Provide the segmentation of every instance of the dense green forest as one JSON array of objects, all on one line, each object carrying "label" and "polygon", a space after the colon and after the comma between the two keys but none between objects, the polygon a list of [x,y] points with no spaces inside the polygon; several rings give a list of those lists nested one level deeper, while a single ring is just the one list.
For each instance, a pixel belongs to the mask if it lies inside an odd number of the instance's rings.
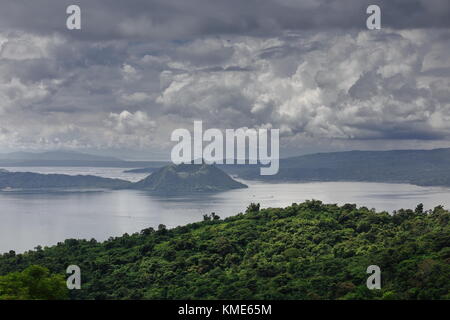
[{"label": "dense green forest", "polygon": [[[66,266],[74,264],[80,266],[82,274],[82,289],[69,291],[68,296],[73,299],[450,299],[450,212],[438,207],[425,212],[421,204],[414,210],[399,210],[392,215],[386,212],[378,213],[365,207],[359,208],[350,204],[339,206],[314,200],[284,208],[259,209],[259,205],[251,204],[245,212],[222,220],[216,214],[204,215],[204,221],[168,230],[161,224],[157,230],[149,228],[132,235],[127,234],[101,243],[95,241],[70,239],[49,248],[37,248],[24,254],[6,253],[0,257],[0,297],[15,298],[10,289],[29,285],[14,279],[22,279],[35,269],[44,275],[44,290],[52,276],[61,285],[60,276],[65,276]],[[366,286],[368,265],[377,265],[381,268],[382,290],[369,290]]]}]

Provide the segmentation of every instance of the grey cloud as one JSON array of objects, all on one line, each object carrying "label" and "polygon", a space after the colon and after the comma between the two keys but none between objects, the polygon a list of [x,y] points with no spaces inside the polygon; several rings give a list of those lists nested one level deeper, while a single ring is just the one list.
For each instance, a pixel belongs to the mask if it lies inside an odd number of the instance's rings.
[{"label": "grey cloud", "polygon": [[249,67],[245,68],[238,66],[230,66],[226,67],[214,66],[215,67],[209,67],[199,71],[204,72],[245,72],[253,70]]},{"label": "grey cloud", "polygon": [[[282,128],[289,135],[306,135],[312,137],[326,137],[330,139],[439,139],[449,135],[449,125],[437,127],[430,122],[433,114],[444,111],[447,107],[434,98],[432,90],[437,94],[437,83],[431,88],[429,84],[418,84],[417,78],[420,74],[422,63],[429,51],[427,43],[417,43],[413,41],[418,34],[387,33],[383,34],[362,33],[352,35],[329,35],[324,50],[301,52],[287,49],[292,45],[279,37],[279,46],[263,45],[264,39],[254,46],[248,61],[252,61],[253,70],[241,75],[223,73],[221,77],[208,73],[199,74],[187,72],[172,79],[171,85],[166,88],[158,100],[168,112],[179,112],[190,118],[203,117],[218,124],[230,123],[241,124],[244,118],[248,124],[259,126],[269,123]],[[292,73],[287,76],[279,73],[277,66],[280,57],[287,60]],[[261,55],[261,52],[284,52],[280,54]],[[239,60],[239,51],[234,58]],[[309,40],[314,41],[314,36]]]},{"label": "grey cloud", "polygon": [[425,76],[442,77],[446,78],[450,77],[450,67],[444,67],[440,68],[435,68],[427,70],[421,73],[421,75]]},{"label": "grey cloud", "polygon": [[272,126],[281,130],[283,148],[297,150],[303,147],[325,149],[384,147],[421,145],[426,142],[441,146],[450,138],[449,54],[450,36],[448,21],[443,19],[448,1],[381,1],[384,26],[393,28],[370,32],[365,30],[365,2],[347,1],[219,1],[192,0],[188,1],[80,1],[84,22],[82,32],[64,31],[66,1],[19,1],[0,4],[0,80],[0,148],[70,148],[135,151],[138,155],[147,150],[168,150],[170,131],[180,126],[190,128],[193,120],[203,120],[205,126],[223,128]]},{"label": "grey cloud", "polygon": [[33,1],[16,0],[3,2],[0,6],[0,27],[4,30],[12,29],[43,34],[59,33],[69,37],[94,40],[133,38],[140,39],[187,39],[191,37],[221,35],[254,35],[259,36],[278,35],[284,30],[314,30],[354,28],[358,30],[365,30],[366,9],[369,4],[377,4],[381,7],[383,27],[402,28],[445,28],[450,26],[450,3],[446,0],[380,0],[375,2],[367,0],[338,0],[298,1],[276,0],[269,1],[245,0],[141,0],[121,1],[99,0],[80,0],[76,3],[81,6],[83,17],[83,28],[81,32],[73,32],[65,30],[65,8],[74,1],[37,0]]}]

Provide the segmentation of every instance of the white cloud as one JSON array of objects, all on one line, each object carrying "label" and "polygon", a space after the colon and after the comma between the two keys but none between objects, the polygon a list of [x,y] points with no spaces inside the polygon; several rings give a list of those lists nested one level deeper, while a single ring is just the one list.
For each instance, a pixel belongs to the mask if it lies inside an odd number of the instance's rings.
[{"label": "white cloud", "polygon": [[[399,32],[387,30],[376,33],[366,31],[352,34],[315,34],[308,36],[290,34],[289,38],[265,39],[254,39],[239,38],[231,43],[234,52],[227,64],[246,68],[247,72],[207,71],[190,70],[172,77],[170,85],[166,85],[158,100],[169,113],[181,113],[190,118],[202,119],[218,125],[254,126],[269,122],[275,127],[283,127],[286,134],[333,139],[409,139],[428,139],[433,136],[446,135],[450,128],[450,122],[443,131],[442,123],[438,128],[431,119],[433,114],[443,107],[433,96],[431,87],[418,81],[425,56],[430,53],[430,46],[423,34],[427,34],[433,31]],[[435,83],[435,93],[442,92]],[[422,39],[416,42],[418,35]]]},{"label": "white cloud", "polygon": [[143,112],[139,111],[132,113],[125,110],[119,113],[110,113],[109,118],[107,122],[112,128],[120,133],[127,134],[133,134],[138,132],[136,131],[147,130],[152,130],[155,126],[155,122],[149,119],[147,115]]},{"label": "white cloud", "polygon": [[[0,37],[0,113],[4,120],[0,124],[0,148],[108,148],[149,149],[170,146],[170,131],[181,126],[190,128],[193,120],[203,120],[208,127],[228,128],[251,127],[281,128],[282,144],[294,152],[307,146],[318,149],[335,148],[379,148],[422,144],[431,139],[436,144],[447,143],[450,133],[450,98],[448,91],[450,80],[449,58],[450,38],[445,30],[384,30],[377,32],[342,32],[291,32],[275,37],[203,37],[194,41],[153,43],[120,41],[112,42],[75,42],[70,45],[55,37],[46,38],[23,35]],[[29,47],[21,47],[25,38]],[[8,42],[12,47],[5,49]]]}]

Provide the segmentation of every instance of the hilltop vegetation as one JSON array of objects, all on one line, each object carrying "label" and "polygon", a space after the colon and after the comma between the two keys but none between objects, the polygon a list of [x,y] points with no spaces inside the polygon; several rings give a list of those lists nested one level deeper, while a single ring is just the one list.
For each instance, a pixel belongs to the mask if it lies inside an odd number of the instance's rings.
[{"label": "hilltop vegetation", "polygon": [[21,272],[13,272],[4,276],[0,276],[0,300],[58,300],[67,299],[68,295],[68,292],[65,279],[62,275],[51,275],[48,269],[38,266],[29,266],[29,267]]},{"label": "hilltop vegetation", "polygon": [[[259,209],[259,205],[251,204],[245,213],[221,220],[216,214],[204,217],[204,221],[168,230],[161,224],[157,230],[149,228],[132,235],[125,235],[102,242],[70,239],[53,247],[37,249],[23,254],[5,253],[0,258],[0,275],[21,271],[32,265],[39,265],[49,269],[52,274],[63,275],[68,265],[78,264],[82,271],[82,289],[69,292],[72,299],[450,299],[450,213],[439,206],[431,211],[424,211],[420,204],[415,210],[401,210],[392,215],[350,205],[325,205],[318,201],[308,201],[285,208]],[[382,290],[371,290],[366,289],[366,267],[377,264],[382,270]]]}]

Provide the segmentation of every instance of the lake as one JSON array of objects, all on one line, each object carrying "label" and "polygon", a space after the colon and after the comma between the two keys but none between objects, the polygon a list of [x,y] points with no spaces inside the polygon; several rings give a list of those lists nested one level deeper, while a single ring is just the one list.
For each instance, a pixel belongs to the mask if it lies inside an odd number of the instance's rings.
[{"label": "lake", "polygon": [[[441,204],[450,208],[450,189],[438,187],[421,187],[403,184],[348,182],[280,183],[274,184],[243,180],[250,188],[228,191],[215,194],[202,194],[193,196],[159,197],[142,191],[130,190],[69,192],[0,192],[0,252],[6,252],[10,250],[21,252],[32,249],[38,245],[44,246],[53,245],[68,238],[94,238],[101,241],[113,236],[136,232],[148,227],[156,227],[160,224],[172,227],[202,220],[203,214],[215,212],[223,218],[244,211],[250,202],[258,202],[263,207],[282,207],[309,199],[319,199],[326,203],[354,203],[381,211],[385,210],[389,212],[402,208],[414,208],[419,203],[424,203],[425,208],[429,209]],[[148,174],[139,174],[123,173],[124,168],[48,168],[44,167],[28,168],[5,168],[10,171],[26,171],[44,173],[87,174],[138,181]]]}]

